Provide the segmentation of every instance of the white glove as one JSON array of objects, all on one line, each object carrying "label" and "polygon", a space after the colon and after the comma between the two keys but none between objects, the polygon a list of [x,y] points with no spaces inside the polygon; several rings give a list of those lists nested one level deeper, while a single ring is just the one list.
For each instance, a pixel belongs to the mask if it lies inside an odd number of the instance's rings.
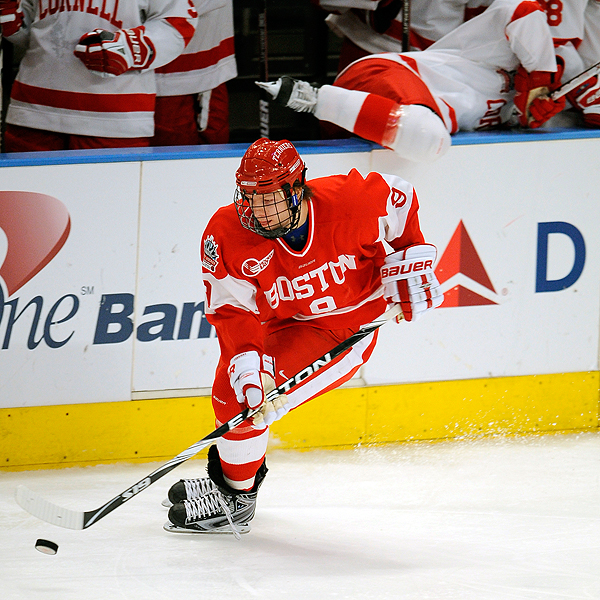
[{"label": "white glove", "polygon": [[384,297],[388,304],[400,304],[405,321],[416,321],[425,312],[441,305],[443,301],[443,295],[438,281],[434,273],[433,267],[437,254],[437,248],[430,244],[418,244],[395,252],[387,256],[381,269],[382,282],[384,286]]},{"label": "white glove", "polygon": [[286,394],[278,395],[272,400],[267,403],[265,395],[276,388],[274,378],[274,361],[272,357],[265,355],[261,358],[257,351],[249,351],[238,354],[231,359],[228,371],[231,385],[236,395],[237,400],[240,404],[258,412],[253,417],[253,426],[258,429],[263,429],[286,414],[289,408]]},{"label": "white glove", "polygon": [[[263,429],[284,416],[289,410],[288,398],[286,394],[278,394],[270,401],[265,401],[259,410],[252,418],[254,429]],[[276,389],[275,381],[269,374],[262,372],[261,379],[265,395]]]},{"label": "white glove", "polygon": [[100,29],[96,29],[83,35],[76,46],[74,52],[75,56],[80,59],[89,70],[103,77],[118,76],[132,69],[147,69],[153,61],[155,56],[154,47],[150,39],[145,36],[145,26],[139,27],[112,32]]}]

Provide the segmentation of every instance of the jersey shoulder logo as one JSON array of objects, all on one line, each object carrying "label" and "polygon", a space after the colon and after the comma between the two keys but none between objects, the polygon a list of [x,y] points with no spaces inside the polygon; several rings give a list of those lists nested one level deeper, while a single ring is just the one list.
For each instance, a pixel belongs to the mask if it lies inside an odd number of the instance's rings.
[{"label": "jersey shoulder logo", "polygon": [[215,241],[213,236],[209,234],[206,238],[204,242],[202,264],[210,271],[214,273],[218,264],[219,258],[218,249],[218,245]]},{"label": "jersey shoulder logo", "polygon": [[391,204],[397,209],[402,208],[406,203],[407,199],[407,195],[402,191],[392,187],[391,189],[390,200]]},{"label": "jersey shoulder logo", "polygon": [[275,250],[273,249],[269,254],[260,260],[253,258],[246,259],[242,265],[242,273],[246,276],[250,277],[254,277],[266,268],[269,264],[274,254]]}]

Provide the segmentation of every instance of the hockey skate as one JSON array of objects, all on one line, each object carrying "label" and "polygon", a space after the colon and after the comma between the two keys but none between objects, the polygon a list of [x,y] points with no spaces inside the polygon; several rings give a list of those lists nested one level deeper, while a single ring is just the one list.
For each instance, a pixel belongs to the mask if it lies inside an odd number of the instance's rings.
[{"label": "hockey skate", "polygon": [[183,501],[201,497],[218,488],[209,477],[194,479],[182,479],[171,486],[168,492],[168,496],[162,502],[162,506],[169,508],[173,505]]},{"label": "hockey skate", "polygon": [[254,486],[250,491],[244,491],[234,490],[225,482],[218,453],[216,446],[212,446],[209,451],[209,459],[207,468],[212,489],[206,483],[202,484],[206,491],[203,495],[176,503],[171,506],[168,517],[169,521],[163,526],[166,531],[178,533],[233,533],[238,539],[242,533],[250,532],[249,522],[254,518],[258,490],[268,471],[264,461],[256,473]]},{"label": "hockey skate", "polygon": [[294,79],[288,76],[283,76],[274,82],[254,82],[261,88],[267,91],[278,104],[289,108],[298,112],[305,112],[314,113],[316,108],[318,96],[318,89],[307,82]]}]

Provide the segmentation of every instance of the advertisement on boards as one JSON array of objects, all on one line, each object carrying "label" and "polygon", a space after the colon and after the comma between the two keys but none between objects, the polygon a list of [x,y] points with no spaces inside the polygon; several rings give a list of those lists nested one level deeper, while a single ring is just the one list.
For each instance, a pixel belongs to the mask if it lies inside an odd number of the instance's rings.
[{"label": "advertisement on boards", "polygon": [[139,166],[129,163],[3,168],[0,195],[0,408],[107,401],[130,398],[133,345],[131,341],[108,348],[95,343],[97,321],[102,309],[102,298],[108,294],[134,294],[135,288],[139,191]]},{"label": "advertisement on boards", "polygon": [[[219,354],[215,332],[206,319],[198,249],[202,231],[217,208],[232,201],[239,156],[229,158],[38,166],[3,168],[0,195],[0,408],[130,400],[134,398],[208,394]],[[367,172],[371,155],[364,152],[348,154],[307,155],[310,178],[347,170],[350,164]]]},{"label": "advertisement on boards", "polygon": [[[241,158],[237,157],[2,168],[0,205],[0,408],[208,394],[219,355],[214,330],[206,319],[197,247],[204,227],[217,208],[232,201],[235,171]],[[596,199],[600,176],[585,145],[594,140],[455,146],[443,159],[419,170],[394,163],[388,151],[329,154],[305,153],[309,179],[357,168],[364,174],[371,170],[399,174],[414,183],[421,207],[420,216],[426,239],[438,247],[436,273],[446,295],[443,306],[415,323],[388,324],[380,330],[379,346],[359,377],[369,385],[586,371],[598,369],[600,241],[600,204]]]},{"label": "advertisement on boards", "polygon": [[[139,330],[135,340],[133,388],[134,395],[152,395],[155,390],[170,390],[172,395],[180,395],[188,390],[209,392],[219,356],[218,345],[214,330],[204,316],[204,289],[202,284],[199,245],[202,233],[212,215],[219,207],[233,202],[235,175],[241,157],[230,158],[149,162],[144,164],[142,180],[142,203],[140,221],[140,248],[135,323],[153,323],[142,338]],[[365,173],[369,171],[370,155],[367,151],[345,154],[307,154],[303,157],[307,166],[307,179],[345,172],[354,167]]]},{"label": "advertisement on boards", "polygon": [[427,240],[439,248],[435,271],[446,297],[441,307],[418,322],[383,328],[374,356],[364,368],[363,377],[368,384],[433,381],[587,371],[598,369],[600,251],[600,203],[596,200],[600,177],[592,150],[584,147],[595,140],[562,141],[458,146],[433,165],[417,168],[394,161],[387,151],[374,152],[374,170],[391,170],[412,180],[419,196],[421,225]]}]

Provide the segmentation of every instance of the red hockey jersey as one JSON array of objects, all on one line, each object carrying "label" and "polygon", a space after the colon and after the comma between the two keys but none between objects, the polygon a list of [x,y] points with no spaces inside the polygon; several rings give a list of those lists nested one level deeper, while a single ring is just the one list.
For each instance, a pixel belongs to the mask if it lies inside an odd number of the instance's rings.
[{"label": "red hockey jersey", "polygon": [[379,316],[387,308],[383,299],[380,270],[390,246],[397,249],[425,241],[419,225],[417,196],[410,184],[397,176],[371,173],[365,178],[355,169],[347,175],[335,175],[307,182],[314,195],[309,201],[309,238],[301,251],[295,252],[281,239],[268,239],[242,228],[233,204],[219,209],[211,219],[203,235],[200,249],[207,300],[207,319],[215,326],[220,343],[222,359],[227,365],[232,356],[247,349],[262,352],[263,335],[284,328],[292,322],[305,321],[318,328],[329,329],[357,328]]}]

